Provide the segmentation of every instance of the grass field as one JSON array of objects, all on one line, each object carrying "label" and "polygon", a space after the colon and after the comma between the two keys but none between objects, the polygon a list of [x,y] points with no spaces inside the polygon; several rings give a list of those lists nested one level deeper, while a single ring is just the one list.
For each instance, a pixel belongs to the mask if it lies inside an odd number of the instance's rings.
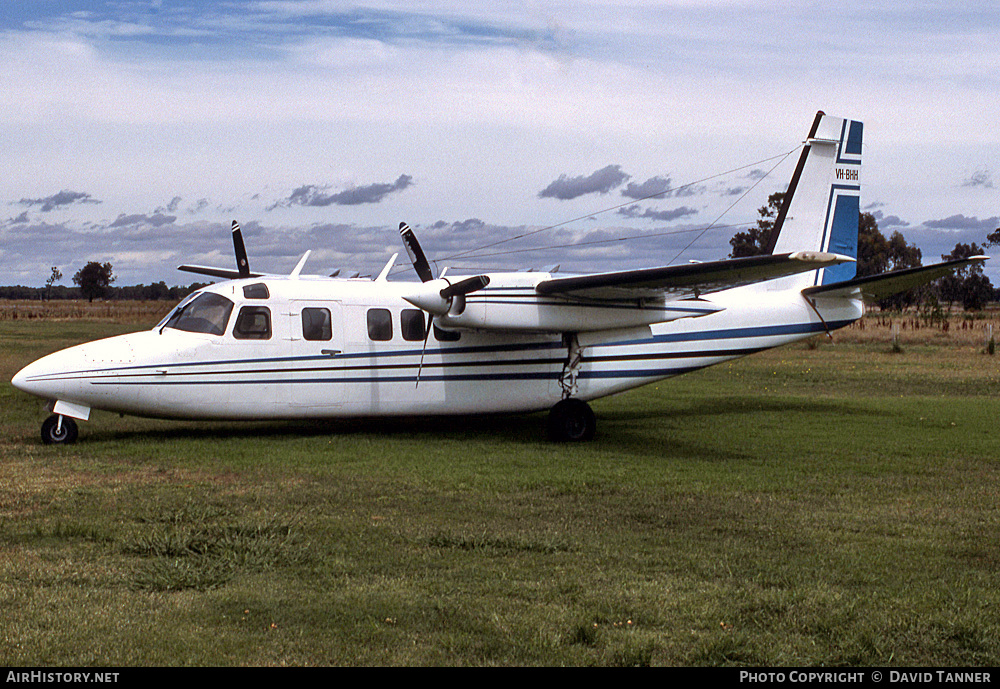
[{"label": "grass field", "polygon": [[23,318],[0,321],[0,554],[0,665],[699,665],[1000,666],[1000,427],[1000,362],[984,352],[983,323],[941,331],[904,329],[894,353],[888,324],[871,320],[860,328],[748,358],[597,402],[598,438],[585,446],[545,443],[543,415],[439,420],[248,424],[159,422],[95,412],[74,447],[46,447],[37,439],[43,403],[14,390],[7,382],[20,365],[68,344],[137,328],[140,318],[110,314],[70,320]]}]

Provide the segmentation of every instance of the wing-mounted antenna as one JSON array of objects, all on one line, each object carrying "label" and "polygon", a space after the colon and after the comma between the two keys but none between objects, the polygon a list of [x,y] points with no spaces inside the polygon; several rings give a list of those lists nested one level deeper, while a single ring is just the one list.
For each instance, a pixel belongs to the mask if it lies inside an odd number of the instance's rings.
[{"label": "wing-mounted antenna", "polygon": [[389,274],[391,270],[394,266],[399,253],[395,253],[390,259],[375,280],[377,282],[386,282]]},{"label": "wing-mounted antenna", "polygon": [[294,279],[297,280],[303,268],[311,253],[311,250],[305,252],[293,270],[289,275],[290,279]]}]

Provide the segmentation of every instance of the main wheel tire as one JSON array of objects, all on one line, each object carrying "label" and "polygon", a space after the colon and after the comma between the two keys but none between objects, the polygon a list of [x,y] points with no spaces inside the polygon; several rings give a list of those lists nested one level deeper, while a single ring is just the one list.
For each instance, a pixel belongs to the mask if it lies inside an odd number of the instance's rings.
[{"label": "main wheel tire", "polygon": [[596,430],[596,417],[588,404],[581,400],[571,398],[560,401],[550,411],[548,422],[548,433],[550,440],[558,442],[583,442],[593,440]]},{"label": "main wheel tire", "polygon": [[62,416],[60,425],[60,415],[52,415],[43,422],[41,429],[41,437],[44,444],[70,444],[76,441],[78,434],[78,427],[75,421],[71,418],[66,416]]}]

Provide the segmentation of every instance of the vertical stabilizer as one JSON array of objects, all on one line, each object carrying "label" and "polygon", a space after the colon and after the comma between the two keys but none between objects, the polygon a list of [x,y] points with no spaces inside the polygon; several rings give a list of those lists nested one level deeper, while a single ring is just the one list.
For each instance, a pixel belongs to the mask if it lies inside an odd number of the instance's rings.
[{"label": "vertical stabilizer", "polygon": [[[822,251],[857,257],[858,233],[860,206],[860,180],[863,126],[861,122],[831,117],[819,111],[810,131],[786,194],[784,203],[777,217],[771,239],[771,252],[776,254],[807,250]],[[848,280],[856,276],[856,263],[845,263],[794,278],[804,287]]]}]

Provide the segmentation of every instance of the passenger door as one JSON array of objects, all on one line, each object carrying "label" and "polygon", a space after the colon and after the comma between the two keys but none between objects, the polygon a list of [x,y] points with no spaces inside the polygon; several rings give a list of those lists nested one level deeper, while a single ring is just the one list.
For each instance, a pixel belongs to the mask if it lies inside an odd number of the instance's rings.
[{"label": "passenger door", "polygon": [[339,301],[325,300],[292,301],[289,316],[290,347],[292,362],[288,390],[290,406],[308,415],[317,412],[321,414],[324,409],[335,410],[344,404],[344,356],[343,307]]},{"label": "passenger door", "polygon": [[279,363],[288,354],[288,345],[286,325],[281,318],[279,311],[271,301],[237,303],[227,354],[230,381],[228,391],[229,407],[234,416],[249,418],[271,418],[282,415],[286,397],[284,393],[283,375]]}]

